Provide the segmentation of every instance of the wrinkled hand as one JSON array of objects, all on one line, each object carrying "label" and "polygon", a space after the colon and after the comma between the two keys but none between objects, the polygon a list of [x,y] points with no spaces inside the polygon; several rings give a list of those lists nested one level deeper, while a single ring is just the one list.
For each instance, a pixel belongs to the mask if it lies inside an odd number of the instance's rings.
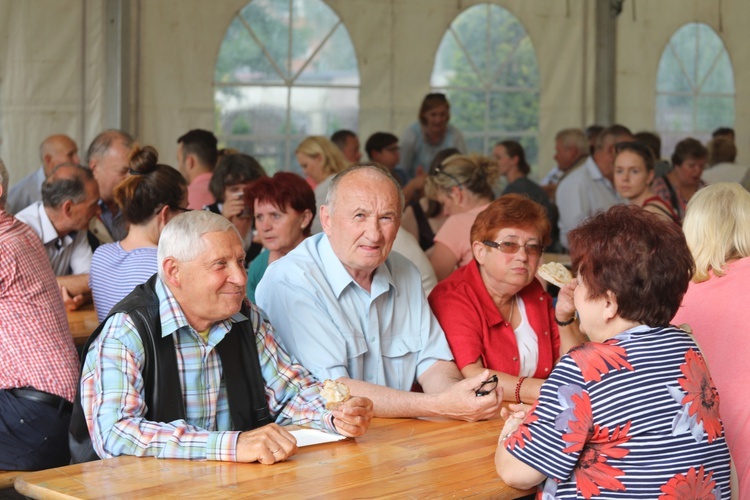
[{"label": "wrinkled hand", "polygon": [[60,286],[60,292],[62,296],[64,305],[68,311],[72,311],[78,309],[85,302],[85,298],[83,294],[72,296],[70,294],[65,286]]},{"label": "wrinkled hand", "polygon": [[334,425],[339,434],[349,437],[355,437],[363,435],[369,427],[373,414],[373,404],[370,399],[363,397],[352,397],[337,408],[332,413],[334,417]]},{"label": "wrinkled hand", "polygon": [[522,403],[520,404],[509,404],[510,409],[502,408],[500,414],[503,419],[505,419],[505,423],[500,435],[501,440],[505,438],[510,433],[514,432],[518,428],[525,418],[527,413],[532,408],[529,406]]},{"label": "wrinkled hand", "polygon": [[298,452],[296,441],[293,435],[279,425],[272,423],[251,431],[242,432],[239,436],[236,450],[238,462],[257,462],[268,465],[283,461]]},{"label": "wrinkled hand", "polygon": [[483,370],[480,374],[467,378],[456,383],[439,395],[445,410],[444,414],[449,417],[470,422],[489,419],[497,414],[503,399],[502,389],[499,385],[496,390],[484,396],[477,396],[475,391],[489,376],[489,370]]},{"label": "wrinkled hand", "polygon": [[555,310],[555,314],[558,320],[562,321],[566,321],[573,317],[575,313],[574,294],[577,284],[577,278],[574,278],[559,291]]}]

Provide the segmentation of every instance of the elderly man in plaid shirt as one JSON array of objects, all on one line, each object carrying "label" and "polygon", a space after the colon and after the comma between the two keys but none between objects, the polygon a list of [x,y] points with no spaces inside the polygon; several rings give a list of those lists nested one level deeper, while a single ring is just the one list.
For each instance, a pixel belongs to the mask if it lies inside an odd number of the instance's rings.
[{"label": "elderly man in plaid shirt", "polygon": [[7,169],[0,160],[0,469],[15,470],[34,470],[66,465],[69,460],[67,429],[76,388],[78,360],[70,333],[62,300],[55,280],[55,276],[41,241],[32,229],[5,211],[9,180]]},{"label": "elderly man in plaid shirt", "polygon": [[234,226],[223,217],[206,211],[191,211],[175,217],[165,227],[158,246],[158,274],[136,289],[115,307],[85,347],[80,392],[71,427],[71,444],[74,461],[96,458],[85,452],[87,437],[97,456],[104,458],[123,455],[270,463],[286,460],[297,451],[296,440],[282,425],[300,424],[352,437],[364,434],[372,417],[372,402],[366,398],[351,398],[335,411],[327,411],[319,394],[320,383],[302,366],[295,363],[273,338],[273,329],[256,307],[245,299],[246,275],[242,242]]}]

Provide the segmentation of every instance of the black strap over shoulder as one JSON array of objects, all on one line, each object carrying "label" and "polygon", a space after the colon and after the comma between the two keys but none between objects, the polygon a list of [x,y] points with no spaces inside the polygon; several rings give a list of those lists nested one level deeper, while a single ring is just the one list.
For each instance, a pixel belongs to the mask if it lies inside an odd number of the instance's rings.
[{"label": "black strap over shoulder", "polygon": [[[117,313],[127,313],[141,337],[144,350],[144,365],[141,372],[144,383],[144,397],[147,405],[146,420],[160,422],[169,422],[186,418],[186,414],[173,337],[169,335],[162,337],[158,298],[155,291],[157,276],[153,275],[146,283],[138,286],[112,309],[109,315],[90,336],[82,351],[84,359],[91,345],[101,333],[108,318]],[[252,319],[253,312],[243,303],[242,313],[252,320],[236,323],[216,347],[222,363],[223,376],[227,389],[230,413],[234,430],[250,430],[269,423],[271,418],[265,395],[265,386],[258,357]],[[98,459],[91,442],[81,402],[80,377],[69,430],[69,442],[72,463],[79,463]]]}]

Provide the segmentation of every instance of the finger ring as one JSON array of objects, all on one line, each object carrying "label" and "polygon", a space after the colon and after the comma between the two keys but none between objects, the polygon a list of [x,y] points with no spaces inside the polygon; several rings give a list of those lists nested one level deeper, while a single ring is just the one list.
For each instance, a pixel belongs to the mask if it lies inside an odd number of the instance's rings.
[{"label": "finger ring", "polygon": [[279,449],[272,451],[272,454],[274,454],[280,451],[280,447]]}]

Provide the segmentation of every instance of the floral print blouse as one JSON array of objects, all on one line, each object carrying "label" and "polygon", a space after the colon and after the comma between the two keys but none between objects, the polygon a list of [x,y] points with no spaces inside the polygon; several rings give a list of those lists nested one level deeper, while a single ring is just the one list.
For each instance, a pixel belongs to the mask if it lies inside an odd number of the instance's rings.
[{"label": "floral print blouse", "polygon": [[626,499],[729,498],[730,458],[719,413],[719,396],[696,344],[688,334],[674,327],[658,328],[641,326],[626,331],[603,343],[590,342],[577,347],[562,358],[542,387],[539,400],[520,427],[504,443],[512,455],[546,475],[548,479],[539,486],[538,498],[619,498]]}]

